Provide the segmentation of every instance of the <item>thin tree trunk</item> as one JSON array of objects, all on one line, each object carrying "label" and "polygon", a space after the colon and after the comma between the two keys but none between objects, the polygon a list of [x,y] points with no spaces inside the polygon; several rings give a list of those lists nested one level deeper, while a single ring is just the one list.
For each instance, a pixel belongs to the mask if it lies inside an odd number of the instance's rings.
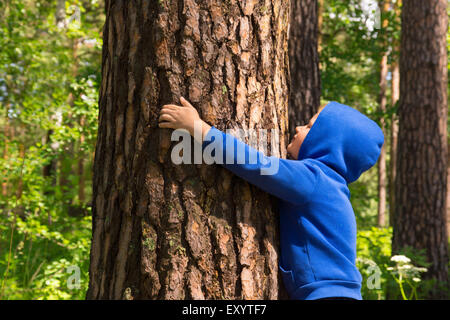
[{"label": "thin tree trunk", "polygon": [[63,29],[67,27],[66,15],[66,11],[65,4],[66,0],[58,0],[57,2],[57,6],[55,14],[57,28]]},{"label": "thin tree trunk", "polygon": [[396,189],[396,209],[394,222],[393,251],[398,252],[406,246],[426,250],[428,259],[431,264],[427,276],[436,278],[440,284],[448,282],[448,243],[446,226],[447,166],[447,61],[446,40],[448,20],[445,0],[427,1],[411,0],[403,2],[402,13],[402,35],[400,59],[400,91],[398,149]]},{"label": "thin tree trunk", "polygon": [[[43,171],[43,177],[51,177],[52,182],[50,186],[54,187],[56,186],[56,182],[58,163],[58,159],[53,157],[48,164],[44,166]],[[62,29],[66,27],[66,23],[65,18],[66,18],[65,11],[65,0],[57,0],[57,7],[55,13],[55,18],[56,24],[58,28]],[[57,155],[60,143],[52,141],[53,129],[48,129],[45,139],[45,144],[49,144],[49,145],[53,153]],[[57,110],[51,119],[55,121],[56,126],[62,126],[62,119],[61,115]],[[43,193],[48,195],[53,191],[47,190]],[[51,218],[49,215],[49,223],[51,223]]]},{"label": "thin tree trunk", "polygon": [[[85,199],[85,195],[84,164],[84,152],[80,149],[84,143],[85,138],[82,132],[79,139],[79,146],[80,150],[78,150],[77,155],[78,160],[77,161],[78,188],[78,197],[79,205],[83,205]],[[72,55],[73,63],[72,72],[72,76],[75,80],[79,72],[79,50],[81,43],[80,39],[77,38],[73,40],[72,47]],[[69,99],[69,104],[73,109],[74,105],[75,98],[71,92]],[[81,115],[79,121],[79,127],[83,128],[85,121],[85,115]],[[72,153],[74,152],[74,144],[70,142],[66,148]],[[72,113],[70,113],[68,117],[72,118]],[[69,205],[72,207],[72,198]],[[73,120],[76,121],[76,119]]]},{"label": "thin tree trunk", "polygon": [[[73,206],[73,197],[68,197],[67,194],[72,186],[69,177],[72,174],[78,174],[80,180],[80,160],[76,161],[76,166],[73,165],[74,161],[73,158],[75,154],[74,145],[74,141],[68,141],[63,147],[65,152],[61,152],[58,159],[60,171],[59,172],[59,180],[58,184],[61,189],[61,193],[64,195],[65,202],[67,206],[67,211],[70,215],[75,211],[80,212],[79,206]],[[72,48],[72,64],[73,62],[71,73],[73,80],[78,76],[79,62],[78,55],[80,44],[80,39],[76,38],[73,39],[71,44]],[[69,110],[66,121],[69,127],[73,127],[73,123],[78,119],[74,119],[72,110]],[[68,96],[68,104],[72,109],[74,106],[75,97],[71,91]],[[80,150],[77,154],[78,159],[84,159]]]},{"label": "thin tree trunk", "polygon": [[[398,128],[398,113],[396,112],[391,115],[390,142],[390,150],[389,173],[389,224],[392,226],[394,222],[395,206],[395,184],[397,168],[396,169],[397,161]],[[391,81],[391,103],[392,107],[396,106],[400,97],[400,80],[399,59],[400,45],[398,40],[394,36],[392,39],[392,46],[393,50],[392,55],[391,72],[392,76]],[[395,18],[400,26],[401,14],[401,0],[397,0],[394,5]]]},{"label": "thin tree trunk", "polygon": [[[395,190],[397,167],[397,155],[398,133],[398,118],[397,113],[393,113],[391,118],[390,155],[389,190],[389,223],[392,227],[394,220],[396,197]],[[396,105],[399,99],[400,95],[400,74],[398,62],[394,61],[392,65],[391,102],[393,107]]]},{"label": "thin tree trunk", "polygon": [[[9,155],[8,150],[9,152],[10,131],[10,121],[8,115],[6,114],[5,118],[4,133],[5,137],[4,144],[3,156],[3,160],[6,164],[8,161]],[[5,168],[1,171],[3,171],[2,188],[2,196],[6,198],[8,195],[8,180],[7,169]]]},{"label": "thin tree trunk", "polygon": [[[378,218],[377,220],[378,226],[383,227],[386,225],[386,199],[387,195],[386,176],[386,144],[383,144],[380,154],[378,165]],[[380,88],[379,101],[379,109],[383,115],[386,111],[386,105],[387,99],[386,95],[387,87],[388,61],[387,43],[384,40],[385,47],[386,49],[382,56],[380,64],[380,79],[379,84]],[[383,0],[382,5],[381,14],[384,18],[382,24],[382,29],[386,36],[388,24],[388,20],[385,16],[389,10],[390,6],[390,0]],[[380,117],[380,121],[381,129],[386,133],[386,126],[384,117]]]},{"label": "thin tree trunk", "polygon": [[449,235],[450,233],[450,140],[447,145],[448,151],[447,171],[447,235]]},{"label": "thin tree trunk", "polygon": [[94,164],[93,191],[93,231],[88,299],[277,299],[279,295],[278,252],[278,216],[273,198],[235,176],[219,165],[174,165],[171,161],[171,130],[157,128],[160,106],[169,103],[179,103],[179,97],[184,96],[196,107],[204,120],[222,130],[229,128],[277,128],[280,132],[279,156],[284,157],[287,138],[288,75],[287,34],[289,15],[289,2],[278,0],[213,2],[198,2],[190,0],[156,1],[118,1],[106,1],[106,21],[104,30],[102,76],[99,103],[99,127]]},{"label": "thin tree trunk", "polygon": [[[59,156],[52,161],[51,166],[55,168],[59,167],[58,185],[63,195],[67,194],[71,187],[69,177],[74,170],[79,176],[79,187],[84,184],[83,171],[83,155],[79,151],[76,172],[72,165],[72,156],[75,154],[73,142],[69,142],[63,146],[64,152],[59,152]],[[58,0],[55,14],[57,27],[63,32],[68,26],[68,20],[66,15],[65,0]],[[78,38],[74,38],[71,42],[72,50],[72,67],[71,74],[74,79],[78,74],[79,63],[78,58],[78,52],[80,44],[80,40]],[[63,121],[62,112],[58,109],[55,113],[54,117],[56,126],[61,126]],[[72,198],[68,199],[66,195],[65,198],[68,214],[79,208],[72,208]],[[68,98],[68,103],[72,108],[74,105],[74,97],[72,93],[69,93]],[[67,121],[69,126],[73,126],[71,112],[69,112]],[[78,190],[78,195],[84,197],[84,187],[82,191]],[[59,143],[54,145],[54,150],[59,149],[60,145]],[[48,137],[52,134],[51,130]]]},{"label": "thin tree trunk", "polygon": [[[15,215],[20,216],[23,220],[25,217],[25,208],[20,200],[23,194],[23,175],[21,170],[18,178],[17,183],[15,190],[16,201],[17,205],[13,209]],[[25,125],[21,122],[20,125],[13,129],[12,139],[15,135],[19,144],[19,157],[22,162],[22,168],[23,166],[23,162],[25,158],[25,142],[26,138]],[[17,133],[14,131],[18,131]]]},{"label": "thin tree trunk", "polygon": [[[16,198],[19,199],[22,197],[23,191],[23,181],[22,176],[20,176],[18,182],[16,192]],[[25,157],[25,148],[24,143],[22,140],[19,145],[19,157],[20,159],[24,159]],[[24,138],[24,133],[21,132],[21,137]]]},{"label": "thin tree trunk", "polygon": [[289,35],[289,59],[291,86],[289,105],[289,131],[292,136],[295,134],[295,126],[304,125],[317,111],[320,105],[320,99],[321,89],[319,67],[318,40],[318,4],[317,0],[311,0],[295,1],[291,1],[291,15]]},{"label": "thin tree trunk", "polygon": [[[317,39],[318,45],[318,49],[319,57],[322,50],[322,36],[323,18],[324,4],[324,0],[318,0],[318,35]],[[319,67],[321,70],[320,65],[320,58],[319,61]]]},{"label": "thin tree trunk", "polygon": [[[78,188],[78,198],[80,205],[84,203],[85,201],[85,189],[84,168],[84,152],[81,151],[83,150],[79,150],[78,155],[78,175],[79,179]],[[83,132],[82,134],[81,132],[79,141],[80,149],[83,145],[85,141],[85,138]],[[80,119],[80,123],[79,123],[81,128],[84,127],[85,123],[85,115],[82,115]]]}]

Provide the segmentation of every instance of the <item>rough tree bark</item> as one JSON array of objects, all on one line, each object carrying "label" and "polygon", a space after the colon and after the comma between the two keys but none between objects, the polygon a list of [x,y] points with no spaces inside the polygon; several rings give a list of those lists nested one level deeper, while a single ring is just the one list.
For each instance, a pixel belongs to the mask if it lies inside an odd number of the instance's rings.
[{"label": "rough tree bark", "polygon": [[274,199],[235,176],[219,165],[173,165],[170,159],[172,130],[157,128],[160,106],[169,103],[179,103],[179,97],[184,96],[196,107],[204,120],[222,130],[229,128],[277,128],[280,132],[279,157],[286,157],[289,79],[288,74],[287,34],[289,14],[289,2],[281,0],[213,1],[176,0],[168,1],[118,1],[106,1],[102,71],[103,76],[99,100],[99,127],[94,164],[93,191],[93,231],[88,299],[277,299],[279,295],[278,256],[278,215]]},{"label": "rough tree bark", "polygon": [[426,249],[428,258],[431,263],[427,276],[435,277],[441,284],[447,281],[448,245],[445,221],[446,217],[447,163],[447,65],[446,37],[448,20],[445,0],[427,1],[412,0],[403,2],[402,15],[402,33],[400,63],[400,91],[398,149],[396,191],[396,210],[394,220],[393,251],[397,252],[405,246]]},{"label": "rough tree bark", "polygon": [[321,89],[319,67],[318,38],[318,4],[317,0],[291,0],[291,15],[289,31],[289,57],[291,88],[289,104],[289,131],[292,136],[295,134],[295,127],[299,125],[304,125],[317,112],[320,102]]}]

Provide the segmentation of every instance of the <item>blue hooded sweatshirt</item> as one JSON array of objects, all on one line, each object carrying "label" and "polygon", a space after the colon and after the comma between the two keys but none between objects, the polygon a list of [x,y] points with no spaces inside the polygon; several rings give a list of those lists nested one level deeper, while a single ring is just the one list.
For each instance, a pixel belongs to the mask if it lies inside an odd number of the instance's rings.
[{"label": "blue hooded sweatshirt", "polygon": [[[281,250],[279,267],[285,287],[291,299],[309,300],[330,297],[344,297],[361,299],[361,284],[362,278],[355,264],[356,256],[356,220],[350,200],[350,193],[348,185],[358,179],[362,173],[370,168],[377,162],[384,140],[384,135],[378,124],[352,107],[331,101],[319,114],[299,149],[298,160],[281,159],[267,156],[231,135],[212,127],[204,138],[202,146],[205,155],[208,148],[211,156],[222,157],[222,165],[240,177],[279,199],[280,229],[280,244]],[[258,161],[247,161],[252,158]]]}]

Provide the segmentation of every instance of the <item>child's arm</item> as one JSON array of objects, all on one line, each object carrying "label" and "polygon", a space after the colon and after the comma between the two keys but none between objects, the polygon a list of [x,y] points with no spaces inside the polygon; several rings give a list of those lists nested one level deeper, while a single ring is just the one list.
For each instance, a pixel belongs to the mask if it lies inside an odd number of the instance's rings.
[{"label": "child's arm", "polygon": [[[210,138],[222,137],[222,142],[214,144],[214,151],[223,156],[223,166],[250,183],[277,197],[290,202],[298,204],[306,202],[313,191],[318,177],[319,171],[317,167],[308,160],[288,160],[275,157],[267,157],[261,152],[251,147],[233,136],[208,125],[208,124],[201,120],[195,108],[188,103],[183,97],[180,100],[184,107],[173,105],[166,105],[162,107],[160,121],[165,120],[158,125],[162,128],[168,128],[177,129],[182,128],[188,130],[192,136],[197,137],[194,134],[194,124],[196,120],[201,122],[201,142],[203,151],[212,142]],[[234,145],[234,150],[228,150],[227,146]],[[254,159],[257,161],[250,163],[249,159]],[[244,154],[237,153],[243,149]]]},{"label": "child's arm", "polygon": [[[221,143],[214,143],[214,152],[222,153],[222,165],[240,177],[263,190],[277,197],[289,202],[297,204],[305,203],[313,192],[319,173],[318,168],[308,160],[288,160],[270,156],[266,156],[261,152],[251,147],[235,137],[219,130],[213,126],[207,133],[202,144],[202,151],[218,137],[221,136]],[[257,160],[250,163],[249,159]],[[237,154],[244,149],[244,153]],[[230,149],[233,144],[235,146]]]}]

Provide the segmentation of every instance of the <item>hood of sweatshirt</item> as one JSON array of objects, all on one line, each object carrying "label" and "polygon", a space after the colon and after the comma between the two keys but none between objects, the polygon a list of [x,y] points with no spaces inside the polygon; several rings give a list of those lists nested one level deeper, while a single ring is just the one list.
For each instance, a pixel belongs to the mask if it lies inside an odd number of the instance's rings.
[{"label": "hood of sweatshirt", "polygon": [[378,160],[384,140],[383,132],[377,123],[355,109],[337,102],[330,102],[326,106],[319,114],[309,132],[305,138],[300,148],[298,156],[298,161],[309,158],[318,160],[334,170],[343,177],[344,177],[348,184],[353,182],[359,178],[362,173],[372,167]]}]

